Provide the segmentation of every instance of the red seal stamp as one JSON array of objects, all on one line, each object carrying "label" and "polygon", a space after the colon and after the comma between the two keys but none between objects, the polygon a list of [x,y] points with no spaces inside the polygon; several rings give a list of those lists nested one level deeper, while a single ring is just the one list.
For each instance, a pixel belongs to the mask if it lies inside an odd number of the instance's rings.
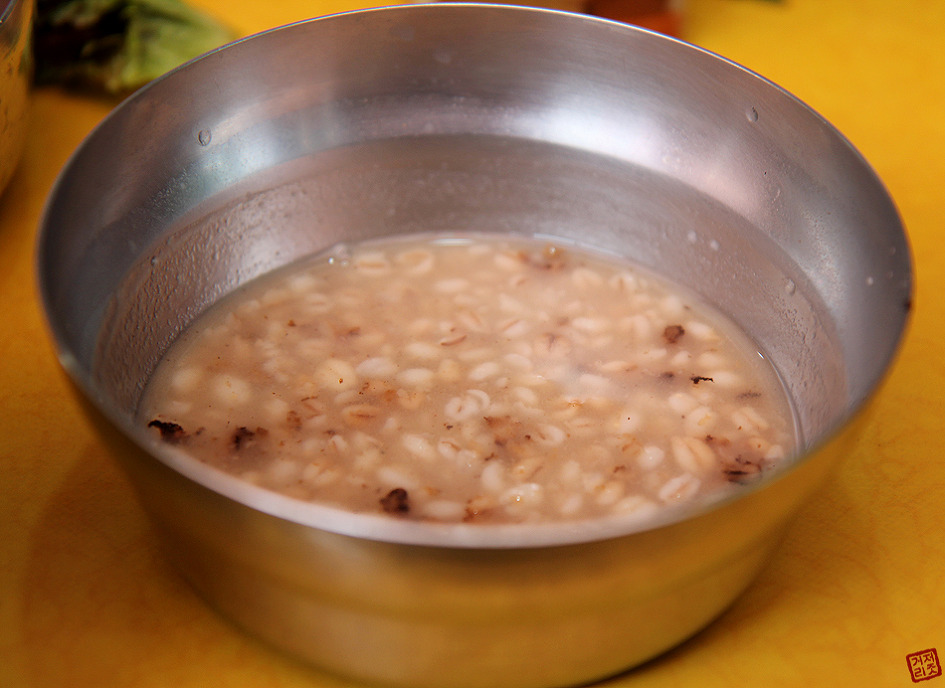
[{"label": "red seal stamp", "polygon": [[913,683],[927,680],[938,677],[942,675],[942,667],[936,650],[934,648],[912,653],[906,656],[907,662]]}]

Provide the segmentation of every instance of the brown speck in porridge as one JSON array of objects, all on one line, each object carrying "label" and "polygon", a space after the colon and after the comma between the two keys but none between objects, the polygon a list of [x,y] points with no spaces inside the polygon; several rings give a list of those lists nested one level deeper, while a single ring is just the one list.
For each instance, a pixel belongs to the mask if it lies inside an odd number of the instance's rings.
[{"label": "brown speck in porridge", "polygon": [[232,435],[231,442],[234,450],[239,450],[253,443],[257,436],[261,438],[266,436],[269,432],[262,428],[257,428],[255,431],[241,425]]},{"label": "brown speck in porridge", "polygon": [[680,325],[667,325],[663,331],[663,337],[668,344],[676,344],[685,333],[685,329]]},{"label": "brown speck in porridge", "polygon": [[406,514],[410,511],[409,496],[407,491],[402,488],[394,488],[383,497],[379,501],[384,512],[392,514]]},{"label": "brown speck in porridge", "polygon": [[761,473],[763,466],[757,460],[745,459],[741,456],[737,456],[729,462],[724,465],[722,470],[727,479],[732,482],[739,483],[746,483]]},{"label": "brown speck in porridge", "polygon": [[148,422],[148,427],[155,428],[158,430],[162,439],[169,442],[175,443],[180,441],[186,437],[186,433],[181,425],[177,423],[161,421],[156,419]]},{"label": "brown speck in porridge", "polygon": [[267,489],[360,512],[384,513],[440,522],[504,523],[595,518],[616,514],[649,515],[661,507],[719,494],[755,479],[794,453],[796,440],[790,406],[777,377],[749,339],[723,316],[656,276],[614,259],[539,240],[440,235],[362,244],[285,269],[243,287],[203,315],[170,350],[147,388],[140,413],[161,440],[180,445],[200,460]]}]

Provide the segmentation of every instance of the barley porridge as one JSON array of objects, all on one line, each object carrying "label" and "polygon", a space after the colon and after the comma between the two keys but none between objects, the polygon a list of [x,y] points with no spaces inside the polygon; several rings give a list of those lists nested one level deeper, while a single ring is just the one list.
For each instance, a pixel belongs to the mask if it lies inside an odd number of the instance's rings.
[{"label": "barley porridge", "polygon": [[750,341],[733,324],[685,292],[623,262],[543,240],[438,235],[346,246],[246,285],[198,319],[159,365],[142,400],[141,417],[158,436],[228,473],[295,498],[333,504],[355,511],[447,522],[499,523],[592,518],[617,513],[649,514],[658,508],[737,488],[792,454],[796,440],[790,406],[777,376]]}]

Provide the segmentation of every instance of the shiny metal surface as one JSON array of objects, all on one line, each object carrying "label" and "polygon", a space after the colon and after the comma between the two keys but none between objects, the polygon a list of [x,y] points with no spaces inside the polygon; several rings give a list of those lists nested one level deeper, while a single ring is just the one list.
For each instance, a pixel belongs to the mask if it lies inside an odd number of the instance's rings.
[{"label": "shiny metal surface", "polygon": [[30,52],[31,27],[35,4],[27,0],[0,0],[0,195],[6,187],[20,159],[24,145],[28,121],[29,97],[32,75],[32,56]]},{"label": "shiny metal surface", "polygon": [[[762,78],[711,54],[655,34],[578,15],[483,5],[422,5],[358,12],[285,27],[217,51],[156,82],[126,102],[89,137],[63,172],[47,204],[37,256],[42,297],[63,365],[128,473],[180,570],[217,609],[266,640],[327,669],[367,681],[414,687],[557,686],[586,682],[631,667],[685,639],[723,610],[755,576],[795,511],[844,449],[894,356],[908,318],[912,274],[909,248],[894,205],[869,167],[845,139],[818,115]],[[134,422],[135,405],[154,365],[174,338],[203,308],[248,279],[335,243],[388,234],[455,229],[550,234],[629,257],[695,289],[739,320],[777,366],[794,401],[808,454],[737,500],[671,513],[646,529],[619,519],[568,526],[444,526],[353,514],[283,498],[220,475],[156,442]]]}]

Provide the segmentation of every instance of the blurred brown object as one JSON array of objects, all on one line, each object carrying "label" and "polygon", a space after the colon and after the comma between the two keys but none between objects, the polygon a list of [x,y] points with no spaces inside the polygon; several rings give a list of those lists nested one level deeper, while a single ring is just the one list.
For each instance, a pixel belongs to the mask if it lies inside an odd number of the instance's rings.
[{"label": "blurred brown object", "polygon": [[585,11],[589,14],[638,26],[672,36],[679,37],[682,31],[683,17],[682,3],[677,0],[589,0]]},{"label": "blurred brown object", "polygon": [[29,117],[30,84],[32,79],[32,54],[30,50],[30,41],[32,33],[33,0],[0,0],[0,192],[1,194],[11,178],[22,154],[26,139]]}]

